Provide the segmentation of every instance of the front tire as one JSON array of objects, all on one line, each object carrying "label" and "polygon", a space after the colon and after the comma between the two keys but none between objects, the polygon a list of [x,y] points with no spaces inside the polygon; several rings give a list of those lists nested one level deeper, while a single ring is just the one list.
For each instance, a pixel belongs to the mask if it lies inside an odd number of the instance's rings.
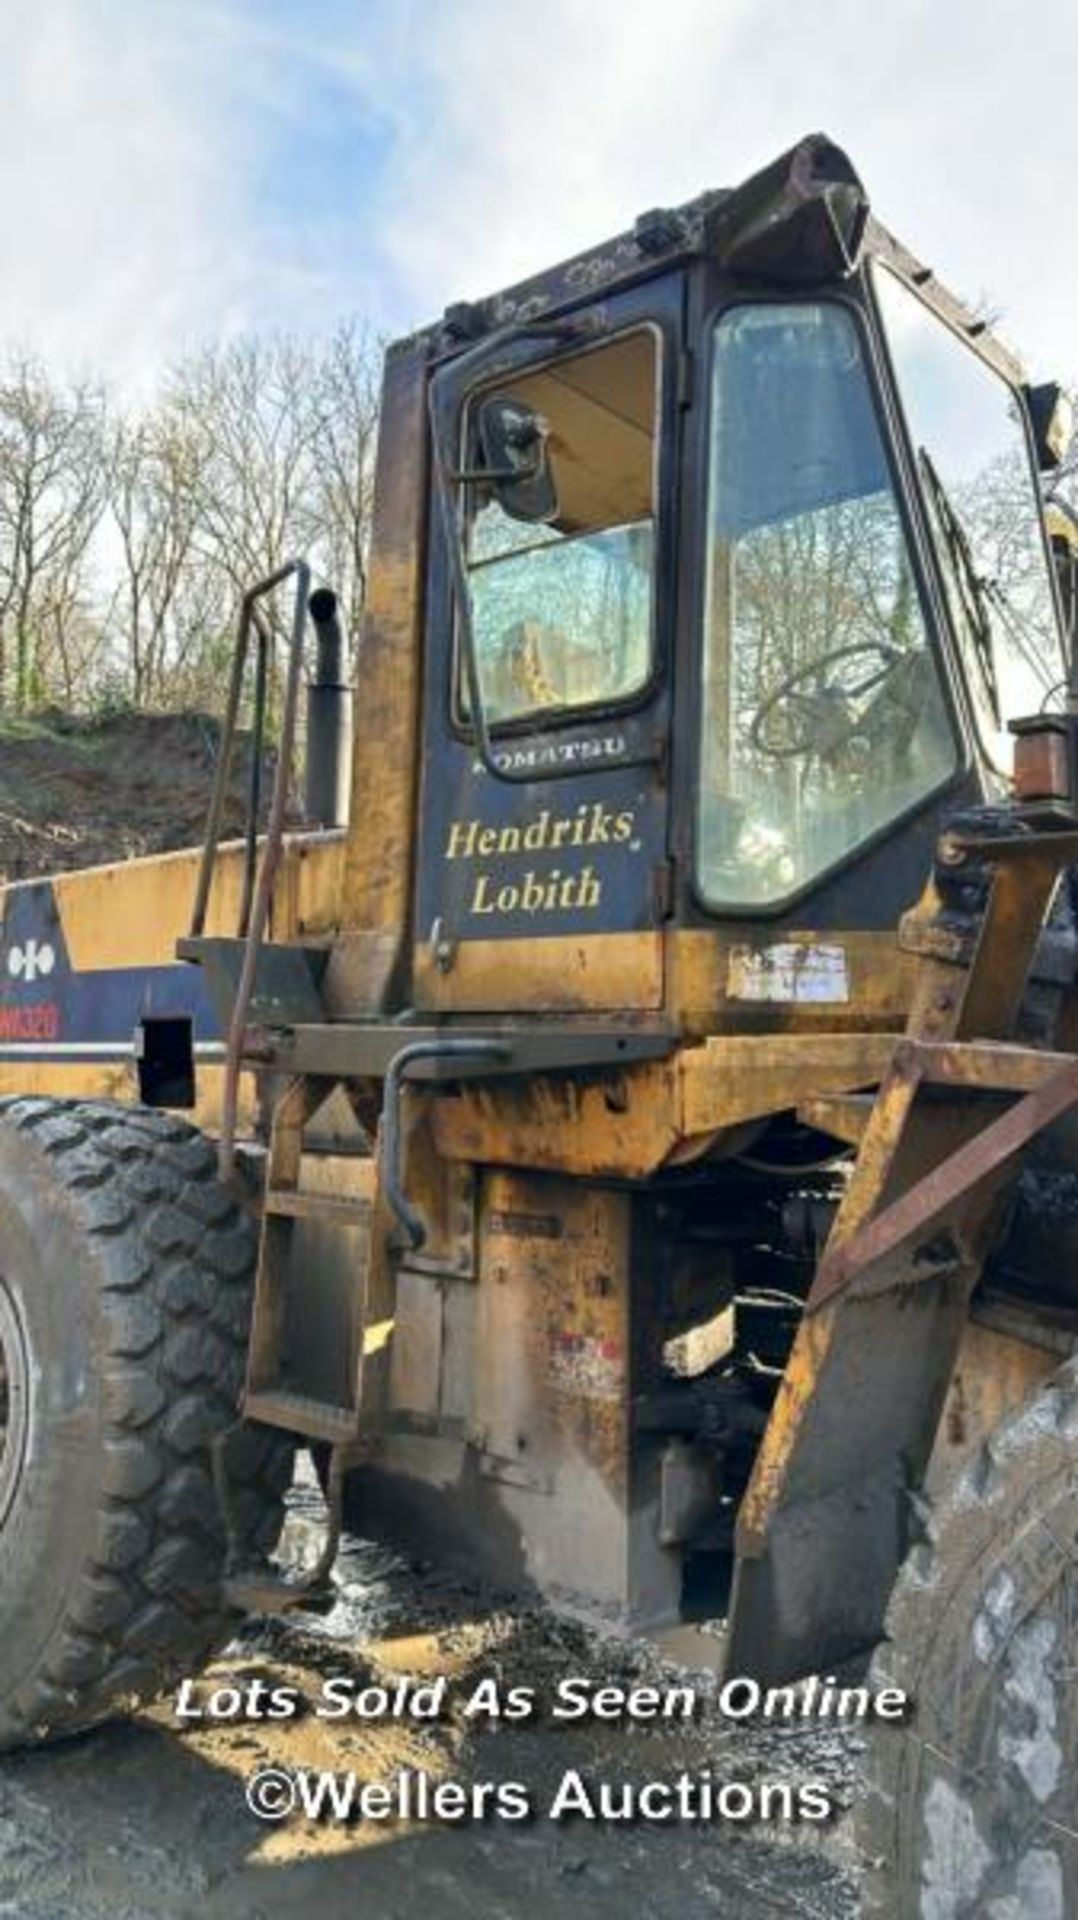
[{"label": "front tire", "polygon": [[[235,1626],[221,1599],[225,1542],[211,1475],[211,1440],[235,1421],[246,1351],[256,1244],[253,1225],[217,1178],[213,1149],[192,1126],[171,1114],[99,1103],[24,1097],[0,1102],[0,1750],[81,1729],[196,1672]],[[250,1537],[269,1550],[280,1530],[292,1448],[263,1429],[241,1432],[227,1455],[236,1508]]]},{"label": "front tire", "polygon": [[1071,1362],[1001,1427],[947,1495],[930,1523],[930,1538],[913,1551],[899,1576],[872,1671],[873,1687],[900,1686],[915,1698],[914,1718],[904,1730],[883,1724],[872,1730],[868,1755],[868,1792],[861,1811],[860,1836],[867,1862],[863,1913],[900,1920],[1067,1920],[1078,1912],[1078,1430],[1078,1363]]}]

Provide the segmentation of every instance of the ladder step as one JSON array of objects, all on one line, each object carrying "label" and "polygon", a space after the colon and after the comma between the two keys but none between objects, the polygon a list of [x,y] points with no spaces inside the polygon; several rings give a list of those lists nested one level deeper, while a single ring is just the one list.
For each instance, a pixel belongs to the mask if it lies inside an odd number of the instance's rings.
[{"label": "ladder step", "polygon": [[265,1190],[263,1202],[265,1212],[277,1216],[308,1219],[322,1219],[341,1224],[368,1225],[371,1217],[371,1200],[362,1197],[334,1195],[297,1188],[278,1188]]},{"label": "ladder step", "polygon": [[355,1437],[357,1430],[357,1416],[355,1411],[298,1393],[272,1390],[249,1392],[244,1396],[243,1415],[247,1419],[330,1442],[341,1442]]}]

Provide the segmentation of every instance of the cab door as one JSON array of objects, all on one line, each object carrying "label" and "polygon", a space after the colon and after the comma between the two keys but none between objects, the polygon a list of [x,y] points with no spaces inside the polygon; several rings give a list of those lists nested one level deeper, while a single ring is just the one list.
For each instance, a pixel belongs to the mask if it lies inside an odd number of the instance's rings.
[{"label": "cab door", "polygon": [[506,512],[495,487],[458,479],[452,485],[492,765],[483,763],[471,719],[441,506],[432,502],[413,974],[415,1005],[428,1010],[655,1010],[663,1004],[663,897],[675,553],[674,505],[683,309],[682,275],[667,275],[574,313],[547,338],[493,339],[490,354],[449,362],[435,374],[434,403],[459,449],[458,474],[478,471],[485,403],[511,403],[542,435],[551,486],[541,519]]}]

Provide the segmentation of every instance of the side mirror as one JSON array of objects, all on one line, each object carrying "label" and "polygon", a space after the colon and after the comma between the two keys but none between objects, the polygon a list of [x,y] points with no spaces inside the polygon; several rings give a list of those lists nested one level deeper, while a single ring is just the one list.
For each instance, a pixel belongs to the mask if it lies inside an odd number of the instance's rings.
[{"label": "side mirror", "polygon": [[503,511],[512,518],[527,522],[549,522],[557,517],[558,500],[548,452],[549,425],[542,416],[524,403],[506,395],[490,395],[479,404],[477,418],[478,439],[483,465],[474,475],[468,475],[489,485]]},{"label": "side mirror", "polygon": [[1074,409],[1069,395],[1055,382],[1027,386],[1024,390],[1032,428],[1035,450],[1040,471],[1053,473],[1062,465],[1070,446],[1074,430]]}]

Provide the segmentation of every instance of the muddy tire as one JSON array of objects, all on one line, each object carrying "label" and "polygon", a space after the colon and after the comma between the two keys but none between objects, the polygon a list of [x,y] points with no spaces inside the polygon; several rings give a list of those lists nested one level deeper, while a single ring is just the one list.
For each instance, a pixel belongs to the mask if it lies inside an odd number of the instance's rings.
[{"label": "muddy tire", "polygon": [[913,1551],[898,1578],[871,1684],[902,1687],[917,1701],[913,1719],[906,1729],[881,1724],[870,1736],[867,1793],[860,1814],[860,1837],[867,1862],[863,1914],[903,1920],[1069,1920],[1078,1910],[1078,1372],[1073,1361],[1000,1428],[943,1501],[929,1525],[930,1537]]},{"label": "muddy tire", "polygon": [[[211,1477],[210,1442],[236,1418],[250,1311],[255,1238],[251,1223],[217,1180],[213,1148],[193,1127],[169,1114],[96,1103],[28,1098],[0,1101],[0,1750],[82,1729],[196,1671],[236,1625],[220,1598],[225,1544]],[[228,1449],[236,1506],[250,1535],[270,1549],[279,1531],[292,1454],[274,1435],[252,1428]]]}]

